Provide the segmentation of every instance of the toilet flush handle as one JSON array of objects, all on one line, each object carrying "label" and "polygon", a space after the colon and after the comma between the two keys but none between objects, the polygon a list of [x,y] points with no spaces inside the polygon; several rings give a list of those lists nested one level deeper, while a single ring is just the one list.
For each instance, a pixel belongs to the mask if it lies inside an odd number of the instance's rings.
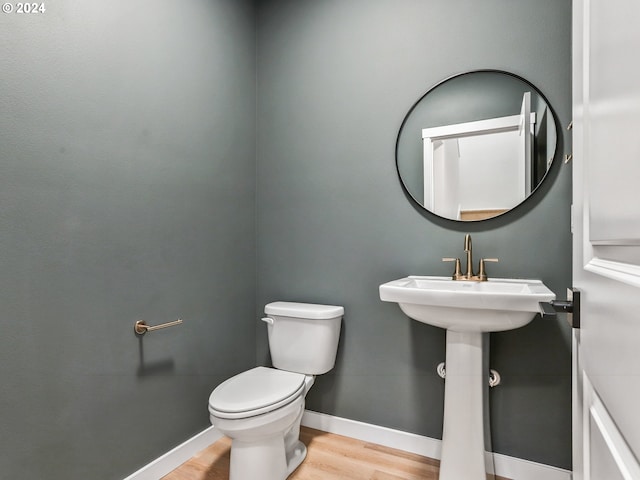
[{"label": "toilet flush handle", "polygon": [[273,325],[274,323],[274,319],[269,317],[265,317],[261,319],[261,320],[270,325]]}]

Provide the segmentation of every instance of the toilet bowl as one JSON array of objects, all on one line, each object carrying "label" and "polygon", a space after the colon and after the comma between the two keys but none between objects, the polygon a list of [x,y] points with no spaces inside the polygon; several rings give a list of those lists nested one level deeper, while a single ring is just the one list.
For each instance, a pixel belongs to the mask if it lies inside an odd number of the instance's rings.
[{"label": "toilet bowl", "polygon": [[222,433],[232,439],[230,473],[230,480],[260,479],[269,480],[283,480],[295,470],[306,456],[306,447],[299,440],[300,423],[304,409],[306,393],[313,383],[315,377],[263,367],[257,367],[231,378],[219,386],[209,397],[209,410],[211,423]]},{"label": "toilet bowl", "polygon": [[306,394],[314,383],[315,375],[325,373],[333,368],[337,350],[343,307],[285,302],[275,302],[265,306],[265,312],[268,316],[263,319],[268,325],[269,342],[274,368],[260,366],[241,373],[225,381],[215,388],[209,398],[209,412],[212,425],[232,440],[229,480],[285,480],[300,464],[306,456],[306,447],[299,439],[300,424],[304,410]]}]

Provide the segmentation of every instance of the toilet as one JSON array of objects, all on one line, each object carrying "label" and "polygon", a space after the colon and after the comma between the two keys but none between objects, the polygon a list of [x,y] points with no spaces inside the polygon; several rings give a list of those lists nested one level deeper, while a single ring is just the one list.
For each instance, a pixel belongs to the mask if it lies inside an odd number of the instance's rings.
[{"label": "toilet", "polygon": [[299,466],[306,456],[306,447],[299,439],[300,422],[304,411],[306,394],[314,383],[315,376],[326,373],[334,367],[344,307],[338,306],[285,302],[274,302],[265,306],[266,317],[261,320],[267,323],[269,344],[273,368],[260,366],[241,373],[223,382],[211,392],[208,406],[212,425],[232,440],[229,480],[284,480]]}]

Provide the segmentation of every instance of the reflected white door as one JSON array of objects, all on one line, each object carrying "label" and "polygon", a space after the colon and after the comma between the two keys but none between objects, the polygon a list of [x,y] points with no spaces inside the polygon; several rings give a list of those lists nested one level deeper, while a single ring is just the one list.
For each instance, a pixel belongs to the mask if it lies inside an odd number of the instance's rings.
[{"label": "reflected white door", "polygon": [[460,219],[461,212],[483,212],[494,216],[510,209],[522,202],[531,191],[533,130],[535,123],[535,113],[531,113],[531,92],[524,92],[521,114],[422,129],[424,178],[423,205],[429,210],[445,218]]},{"label": "reflected white door", "polygon": [[573,107],[574,201],[573,210],[574,253],[573,264],[574,286],[582,290],[581,329],[574,332],[574,479],[579,480],[640,480],[640,308],[640,193],[637,188],[640,175],[640,63],[636,58],[640,49],[640,3],[636,0],[573,0]]},{"label": "reflected white door", "polygon": [[518,160],[517,164],[522,170],[517,177],[525,181],[520,186],[520,198],[525,199],[531,193],[532,179],[532,146],[531,123],[531,92],[524,92],[520,114],[520,118],[518,130],[519,140],[520,144],[517,152],[521,156]]}]

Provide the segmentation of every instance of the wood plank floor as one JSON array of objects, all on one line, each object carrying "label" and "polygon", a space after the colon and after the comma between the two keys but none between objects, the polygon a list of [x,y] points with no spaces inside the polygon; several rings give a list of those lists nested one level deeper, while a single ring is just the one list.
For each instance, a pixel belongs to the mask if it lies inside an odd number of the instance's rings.
[{"label": "wood plank floor", "polygon": [[[300,438],[308,448],[307,458],[289,478],[290,480],[438,480],[439,461],[407,452],[309,428],[302,427]],[[160,480],[228,480],[229,456],[231,441],[225,437],[201,452],[169,474]],[[509,480],[501,477],[495,477],[495,480]]]}]

